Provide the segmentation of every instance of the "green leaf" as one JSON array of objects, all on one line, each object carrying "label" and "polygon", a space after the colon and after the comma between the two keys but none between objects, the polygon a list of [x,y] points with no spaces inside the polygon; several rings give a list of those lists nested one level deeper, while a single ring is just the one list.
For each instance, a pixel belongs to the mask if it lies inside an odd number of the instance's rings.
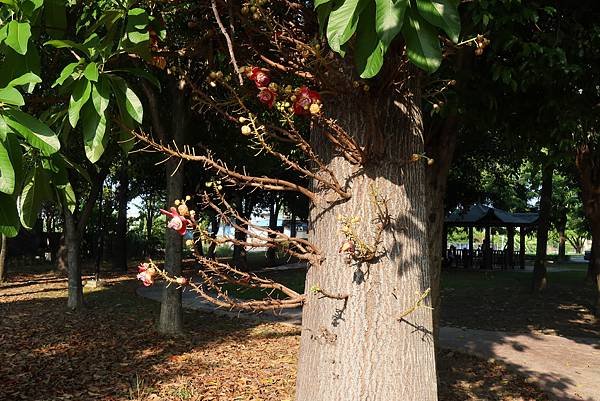
[{"label": "green leaf", "polygon": [[7,124],[18,133],[32,146],[47,155],[51,155],[60,149],[60,142],[58,136],[46,125],[39,120],[19,110],[13,109],[9,109],[4,111],[5,115],[4,118]]},{"label": "green leaf", "polygon": [[134,44],[139,44],[144,42],[149,41],[149,33],[147,28],[149,21],[148,15],[144,9],[138,8],[134,8],[128,11],[126,30],[127,37],[130,42]]},{"label": "green leaf", "polygon": [[22,187],[23,173],[23,154],[22,147],[18,138],[14,133],[10,132],[7,135],[4,141],[4,144],[7,149],[8,153],[12,166],[14,170],[15,190],[17,190]]},{"label": "green leaf", "polygon": [[51,40],[46,42],[43,44],[52,46],[56,48],[71,48],[76,49],[82,52],[87,56],[89,57],[90,53],[88,49],[82,45],[72,41],[68,40]]},{"label": "green leaf", "polygon": [[401,31],[403,24],[406,10],[410,1],[406,0],[376,0],[376,14],[375,23],[377,34],[385,49],[389,48],[392,41]]},{"label": "green leaf", "polygon": [[93,105],[88,102],[82,111],[83,135],[84,147],[87,158],[93,163],[96,163],[100,158],[104,152],[108,144],[107,125],[107,120],[105,114],[103,113],[99,115]]},{"label": "green leaf", "polygon": [[458,43],[461,28],[459,12],[458,11],[458,2],[454,0],[416,0],[417,8],[421,16],[429,23],[445,31],[448,36],[454,43]]},{"label": "green leaf", "polygon": [[317,9],[319,6],[330,3],[334,0],[314,0],[314,9]]},{"label": "green leaf", "polygon": [[92,90],[91,95],[93,104],[96,111],[99,115],[103,115],[109,105],[110,99],[110,90],[109,83],[105,77],[101,77],[99,83],[95,85],[92,85]]},{"label": "green leaf", "polygon": [[34,12],[40,8],[43,4],[45,0],[24,0],[21,4],[21,9],[25,15],[29,17],[33,17]]},{"label": "green leaf", "polygon": [[[30,46],[26,54],[24,55],[19,54],[9,47],[5,48],[4,53],[4,59],[0,64],[0,87],[7,86],[11,81],[24,75],[25,74],[32,72],[41,77],[40,57],[36,46]],[[36,83],[30,83],[25,89],[30,94],[35,88]]]},{"label": "green leaf", "polygon": [[36,74],[32,72],[27,72],[21,76],[10,81],[7,86],[11,87],[18,86],[33,84],[41,83],[42,79]]},{"label": "green leaf", "polygon": [[[5,25],[0,28],[0,42],[3,42],[6,38],[8,34],[8,25]],[[0,1],[1,3],[1,0]]]},{"label": "green leaf", "polygon": [[341,46],[349,40],[355,32],[360,13],[369,0],[343,0],[339,6],[331,11],[327,25],[327,37],[329,45],[334,52],[341,53]]},{"label": "green leaf", "polygon": [[128,11],[128,28],[136,29],[141,30],[146,29],[148,24],[148,14],[144,9],[140,8],[133,8]]},{"label": "green leaf", "polygon": [[17,106],[21,106],[25,105],[24,99],[20,92],[16,89],[12,87],[0,88],[0,103],[3,103]]},{"label": "green leaf", "polygon": [[143,107],[141,102],[135,93],[130,89],[122,78],[111,76],[111,84],[113,87],[114,92],[122,114],[124,110],[132,119],[141,124],[143,119]]},{"label": "green leaf", "polygon": [[27,53],[28,45],[29,38],[31,37],[31,28],[28,22],[19,22],[14,20],[8,23],[8,29],[7,36],[5,40],[6,45],[10,47],[19,54],[24,55]]},{"label": "green leaf", "polygon": [[72,127],[75,128],[78,122],[81,109],[90,97],[91,89],[91,83],[86,79],[80,79],[76,83],[70,98],[69,109],[68,113],[69,115],[69,121]]},{"label": "green leaf", "polygon": [[57,197],[62,207],[66,207],[72,213],[74,212],[77,204],[75,194],[71,184],[67,183],[66,185],[55,186]]},{"label": "green leaf", "polygon": [[84,70],[84,76],[90,81],[97,82],[99,76],[97,64],[94,62],[92,62],[88,64]]},{"label": "green leaf", "polygon": [[71,63],[66,66],[61,72],[61,73],[59,77],[52,86],[52,88],[53,88],[58,85],[63,85],[63,84],[68,78],[72,76],[77,67],[81,64],[81,59],[80,61]]},{"label": "green leaf", "polygon": [[19,200],[19,211],[21,223],[25,228],[32,229],[35,225],[43,202],[52,198],[52,192],[49,183],[49,179],[48,175],[44,169],[40,167],[36,167],[28,176],[25,181],[25,184]]},{"label": "green leaf", "polygon": [[13,196],[2,193],[0,193],[0,234],[3,234],[10,238],[15,237],[18,233],[20,225],[19,222],[19,216],[17,210],[17,205],[15,200]]},{"label": "green leaf", "polygon": [[402,34],[406,43],[406,49],[409,60],[418,67],[430,73],[436,71],[441,64],[442,57],[442,53],[436,30],[434,28],[411,9],[407,11],[407,21],[403,24]]},{"label": "green leaf", "polygon": [[6,140],[7,134],[11,131],[7,124],[1,114],[0,116],[0,140]]},{"label": "green leaf", "polygon": [[6,145],[4,140],[0,139],[0,192],[10,195],[13,194],[15,187],[15,172],[11,162],[9,154],[9,150]]},{"label": "green leaf", "polygon": [[384,47],[382,43],[379,39],[375,27],[375,5],[370,3],[360,16],[356,32],[357,36],[355,58],[355,62],[361,78],[372,78],[379,72],[383,64]]}]

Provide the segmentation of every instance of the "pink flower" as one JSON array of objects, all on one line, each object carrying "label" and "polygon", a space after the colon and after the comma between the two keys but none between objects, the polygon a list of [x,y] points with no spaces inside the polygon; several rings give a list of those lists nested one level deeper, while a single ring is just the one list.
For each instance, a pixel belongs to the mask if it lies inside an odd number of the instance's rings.
[{"label": "pink flower", "polygon": [[154,282],[153,278],[153,274],[149,271],[147,270],[137,274],[137,279],[141,280],[145,287],[146,286],[151,286]]},{"label": "pink flower", "polygon": [[140,263],[140,265],[138,265],[138,271],[139,273],[147,271],[149,267],[149,264],[147,263]]},{"label": "pink flower", "polygon": [[181,235],[185,235],[189,221],[185,217],[181,216],[175,207],[171,207],[169,212],[160,208],[160,212],[172,218],[170,219],[168,224],[168,228],[170,228],[176,231]]},{"label": "pink flower", "polygon": [[262,69],[258,67],[253,67],[248,75],[249,79],[255,82],[256,86],[259,88],[263,88],[268,86],[271,80],[268,74],[268,70]]},{"label": "pink flower", "polygon": [[177,283],[181,285],[186,285],[188,283],[188,279],[184,277],[178,277],[176,280]]},{"label": "pink flower", "polygon": [[294,114],[299,115],[310,115],[310,108],[311,104],[320,102],[320,95],[315,91],[311,90],[303,85],[296,93],[296,100],[294,101],[293,108]]},{"label": "pink flower", "polygon": [[272,91],[269,89],[263,88],[258,95],[259,101],[266,105],[271,109],[273,105],[276,98],[276,94]]}]

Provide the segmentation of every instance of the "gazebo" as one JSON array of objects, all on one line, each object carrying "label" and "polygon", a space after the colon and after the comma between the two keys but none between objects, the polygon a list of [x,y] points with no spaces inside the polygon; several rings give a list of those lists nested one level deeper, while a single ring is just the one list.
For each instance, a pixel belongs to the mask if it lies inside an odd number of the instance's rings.
[{"label": "gazebo", "polygon": [[[451,257],[462,262],[465,267],[472,267],[476,259],[481,260],[481,268],[492,269],[495,265],[499,265],[503,268],[515,268],[515,256],[518,255],[520,268],[525,269],[525,235],[535,227],[539,219],[539,213],[510,213],[503,210],[479,204],[475,204],[465,209],[456,210],[448,214],[445,220],[443,243],[443,248],[446,252],[445,257]],[[453,249],[449,250],[447,246],[447,231],[449,227],[457,227],[468,228],[468,249],[460,250]],[[491,231],[493,227],[500,228],[506,228],[508,238],[505,250],[493,250],[491,244]],[[475,251],[473,245],[473,232],[475,228],[485,229],[485,238],[481,250]],[[520,249],[516,253],[514,239],[517,226],[519,228],[520,238]]]}]

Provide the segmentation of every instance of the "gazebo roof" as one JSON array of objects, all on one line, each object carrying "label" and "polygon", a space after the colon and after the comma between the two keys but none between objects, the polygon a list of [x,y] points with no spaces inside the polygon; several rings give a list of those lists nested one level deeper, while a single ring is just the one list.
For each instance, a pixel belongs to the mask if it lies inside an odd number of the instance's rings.
[{"label": "gazebo roof", "polygon": [[475,204],[464,210],[456,210],[452,212],[446,217],[445,221],[447,225],[456,226],[520,226],[531,226],[537,224],[539,217],[539,213],[512,213],[499,209],[478,204]]}]

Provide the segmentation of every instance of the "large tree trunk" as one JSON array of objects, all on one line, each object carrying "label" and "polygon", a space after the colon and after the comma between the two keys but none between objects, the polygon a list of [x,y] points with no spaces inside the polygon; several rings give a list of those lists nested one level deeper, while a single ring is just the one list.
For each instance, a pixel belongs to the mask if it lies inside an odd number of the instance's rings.
[{"label": "large tree trunk", "polygon": [[[329,298],[309,290],[304,308],[297,385],[297,401],[331,401],[367,400],[376,401],[437,401],[437,393],[431,310],[420,306],[400,320],[401,315],[415,305],[419,298],[430,286],[425,197],[424,161],[409,162],[411,155],[423,153],[420,94],[416,85],[417,77],[404,80],[403,92],[396,100],[391,93],[372,92],[346,95],[337,103],[327,103],[324,110],[369,150],[370,159],[364,169],[360,170],[335,153],[320,133],[315,131],[311,137],[312,145],[342,183],[348,179],[352,199],[328,208],[311,207],[309,240],[321,248],[324,259],[320,264],[312,263],[307,276],[306,289],[319,288],[330,293],[348,294],[347,301]],[[372,188],[386,199],[391,223],[384,231],[378,248],[379,256],[371,261],[346,263],[346,257],[337,251],[345,239],[335,228],[340,226],[338,215],[360,218],[355,233],[367,242],[371,242],[375,227],[376,209],[369,194]],[[430,306],[430,297],[425,297],[424,305]]]},{"label": "large tree trunk", "polygon": [[579,174],[585,213],[591,224],[592,230],[592,244],[589,273],[596,287],[595,312],[596,317],[600,318],[600,156],[598,149],[594,149],[588,145],[583,145],[578,148],[576,158],[576,163]]},{"label": "large tree trunk", "polygon": [[[180,288],[174,286],[164,287],[158,329],[160,333],[172,335],[183,332],[182,294]],[[188,108],[185,94],[175,82],[171,86],[172,109],[172,124],[173,140],[177,146],[183,145],[187,128]],[[170,275],[181,276],[182,238],[175,230],[167,229],[165,235],[165,269]],[[173,205],[175,200],[183,198],[184,164],[177,160],[171,159],[166,164],[167,198],[168,205]]]},{"label": "large tree trunk", "polygon": [[127,223],[127,215],[128,195],[129,177],[127,169],[127,162],[125,161],[121,167],[118,175],[119,185],[117,191],[116,201],[118,210],[115,231],[115,239],[113,249],[113,270],[127,272],[127,234],[128,230]]},{"label": "large tree trunk", "polygon": [[6,279],[6,266],[7,246],[7,239],[6,235],[2,234],[0,236],[0,283],[3,283]]},{"label": "large tree trunk", "polygon": [[431,296],[433,308],[433,317],[434,337],[437,344],[439,329],[441,299],[440,286],[443,254],[446,250],[443,245],[445,241],[444,218],[445,214],[444,201],[447,185],[448,176],[456,144],[457,133],[456,128],[456,115],[451,115],[444,122],[443,126],[439,129],[432,129],[426,137],[425,151],[428,156],[433,158],[433,164],[426,168],[426,200],[428,229],[427,234],[429,262],[431,278]]},{"label": "large tree trunk", "polygon": [[81,274],[80,251],[80,243],[81,239],[74,216],[69,210],[65,210],[64,214],[65,220],[65,242],[67,250],[68,293],[67,305],[70,310],[79,310],[84,306],[83,301],[83,290]]},{"label": "large tree trunk", "polygon": [[532,288],[534,292],[539,292],[546,288],[547,282],[547,273],[546,264],[547,252],[548,234],[550,223],[550,216],[552,204],[553,178],[553,163],[548,163],[543,167],[542,174],[542,186],[540,196],[539,218],[537,230],[537,237],[536,256],[534,266]]}]

